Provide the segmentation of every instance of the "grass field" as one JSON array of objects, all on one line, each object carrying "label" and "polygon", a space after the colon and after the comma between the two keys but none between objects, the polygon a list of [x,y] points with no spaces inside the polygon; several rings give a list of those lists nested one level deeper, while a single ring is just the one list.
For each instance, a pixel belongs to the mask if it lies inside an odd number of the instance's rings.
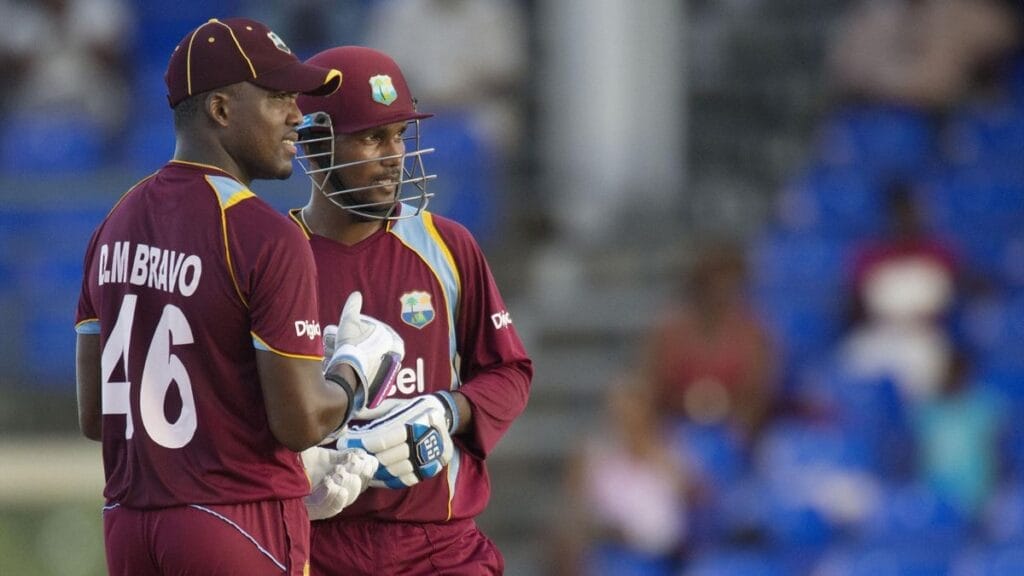
[{"label": "grass field", "polygon": [[99,444],[74,437],[26,437],[0,439],[0,575],[74,576],[101,576],[105,574],[101,513],[103,476]]}]

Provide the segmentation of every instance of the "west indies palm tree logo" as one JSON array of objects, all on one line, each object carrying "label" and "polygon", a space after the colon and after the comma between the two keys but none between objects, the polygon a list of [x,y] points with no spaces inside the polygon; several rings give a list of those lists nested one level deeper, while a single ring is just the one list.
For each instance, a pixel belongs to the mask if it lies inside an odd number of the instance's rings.
[{"label": "west indies palm tree logo", "polygon": [[372,97],[375,102],[389,106],[396,100],[398,96],[397,91],[394,86],[391,77],[387,75],[375,75],[369,79],[372,91]]},{"label": "west indies palm tree logo", "polygon": [[401,306],[401,318],[405,323],[418,329],[421,329],[432,321],[436,315],[432,304],[432,299],[429,293],[421,291],[416,291],[403,294],[400,298]]}]

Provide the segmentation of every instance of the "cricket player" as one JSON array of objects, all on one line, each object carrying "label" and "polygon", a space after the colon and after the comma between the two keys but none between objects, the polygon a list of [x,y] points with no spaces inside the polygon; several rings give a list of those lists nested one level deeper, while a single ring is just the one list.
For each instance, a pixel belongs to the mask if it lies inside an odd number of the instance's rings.
[{"label": "cricket player", "polygon": [[356,452],[341,453],[308,479],[297,452],[318,443],[385,390],[403,352],[401,340],[390,328],[360,313],[357,299],[347,307],[324,373],[315,266],[307,239],[291,222],[253,194],[248,185],[255,179],[283,179],[291,175],[301,115],[295,101],[298,93],[328,94],[338,89],[339,71],[301,63],[276,34],[257,21],[236,18],[208,21],[189,33],[172,54],[166,74],[169,103],[174,112],[176,147],[173,160],[126,192],[95,232],[87,248],[77,319],[77,381],[80,425],[86,437],[102,441],[106,485],[103,515],[108,568],[111,575],[302,575],[307,571],[309,524],[303,500],[310,492],[310,480],[329,488],[345,484],[345,464],[367,473]]},{"label": "cricket player", "polygon": [[307,206],[290,211],[295,223],[309,237],[319,274],[320,321],[326,324],[351,291],[361,292],[365,311],[394,327],[405,343],[406,356],[390,401],[367,422],[347,429],[336,445],[363,448],[380,461],[370,488],[339,515],[312,523],[312,575],[428,574],[463,575],[502,574],[505,565],[500,552],[473,521],[486,507],[491,489],[485,459],[527,404],[533,369],[481,249],[462,225],[426,211],[428,180],[418,139],[419,121],[431,115],[418,112],[400,68],[388,55],[365,47],[349,46],[327,50],[311,58],[306,64],[343,69],[346,83],[330,96],[300,96],[299,105],[305,115],[300,144],[313,189]]}]

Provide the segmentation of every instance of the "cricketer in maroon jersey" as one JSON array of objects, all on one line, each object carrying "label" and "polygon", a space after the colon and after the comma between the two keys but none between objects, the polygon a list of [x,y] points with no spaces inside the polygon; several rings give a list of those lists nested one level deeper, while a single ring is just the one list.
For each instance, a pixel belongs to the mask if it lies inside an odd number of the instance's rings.
[{"label": "cricketer in maroon jersey", "polygon": [[[212,20],[189,32],[172,55],[165,78],[177,136],[174,160],[124,194],[94,234],[87,249],[77,317],[77,382],[80,424],[86,437],[102,441],[105,476],[104,532],[109,573],[121,575],[303,574],[307,570],[309,525],[302,499],[311,486],[296,452],[318,443],[375,393],[365,374],[395,340],[385,337],[379,347],[363,336],[341,339],[326,372],[334,381],[325,381],[314,263],[306,237],[247,188],[252,179],[289,177],[301,115],[294,100],[299,92],[330,93],[340,83],[338,71],[303,65],[266,25],[247,19]],[[342,319],[380,334],[373,322],[354,314]]]},{"label": "cricketer in maroon jersey", "polygon": [[104,345],[104,462],[107,473],[106,501],[136,508],[159,508],[186,504],[231,503],[304,497],[309,487],[297,455],[276,440],[270,430],[257,372],[255,349],[318,360],[322,357],[312,260],[304,237],[284,218],[232,176],[211,166],[173,161],[132,189],[115,207],[94,236],[87,251],[86,272],[77,316],[79,332],[102,330]]},{"label": "cricketer in maroon jersey", "polygon": [[[423,210],[427,196],[421,186],[427,181],[417,140],[418,120],[430,116],[417,112],[401,71],[389,56],[368,48],[349,46],[324,51],[306,62],[321,65],[345,63],[346,85],[329,98],[299,97],[299,104],[307,118],[300,130],[314,186],[308,205],[290,214],[309,236],[318,270],[321,323],[330,322],[331,312],[352,291],[362,291],[365,311],[393,326],[405,341],[406,354],[394,394],[398,398],[419,398],[440,393],[451,397],[457,413],[450,430],[454,456],[438,474],[404,488],[370,488],[337,516],[313,523],[311,566],[313,574],[494,574],[503,572],[503,560],[497,548],[477,528],[473,519],[486,507],[491,492],[485,459],[527,404],[533,369],[482,252],[474,238],[462,225]],[[424,193],[405,195],[411,184]]]},{"label": "cricketer in maroon jersey", "polygon": [[[475,517],[484,510],[491,492],[484,460],[525,406],[533,369],[479,246],[463,226],[446,218],[424,211],[409,220],[394,220],[357,245],[349,246],[315,234],[309,236],[318,272],[321,323],[328,323],[349,292],[360,290],[364,295],[363,310],[394,327],[405,341],[406,354],[393,397],[411,397],[440,390],[458,390],[474,404],[473,430],[453,437],[458,453],[446,473],[401,491],[372,487],[336,518],[370,517],[382,520],[433,522]],[[448,263],[441,251],[420,250],[417,243],[424,239],[415,232],[407,236],[404,230],[421,228],[448,249]],[[451,269],[456,275],[447,279],[445,269]],[[297,209],[291,215],[302,225]]]}]

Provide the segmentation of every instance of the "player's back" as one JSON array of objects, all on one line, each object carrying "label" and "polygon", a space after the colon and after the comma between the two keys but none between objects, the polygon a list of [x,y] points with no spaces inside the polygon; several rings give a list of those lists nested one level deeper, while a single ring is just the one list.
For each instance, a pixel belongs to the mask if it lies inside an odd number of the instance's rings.
[{"label": "player's back", "polygon": [[[282,330],[265,336],[259,332],[269,324],[291,327],[290,309],[274,319],[261,269],[282,259],[281,248],[295,228],[235,179],[211,167],[172,162],[125,195],[100,227],[90,244],[78,321],[97,318],[102,341],[103,443],[107,501],[141,509],[187,504],[228,503],[299,497],[309,490],[297,456],[275,440],[269,428],[256,365],[256,349],[265,339],[279,349]],[[316,356],[319,340],[288,351]]]}]

